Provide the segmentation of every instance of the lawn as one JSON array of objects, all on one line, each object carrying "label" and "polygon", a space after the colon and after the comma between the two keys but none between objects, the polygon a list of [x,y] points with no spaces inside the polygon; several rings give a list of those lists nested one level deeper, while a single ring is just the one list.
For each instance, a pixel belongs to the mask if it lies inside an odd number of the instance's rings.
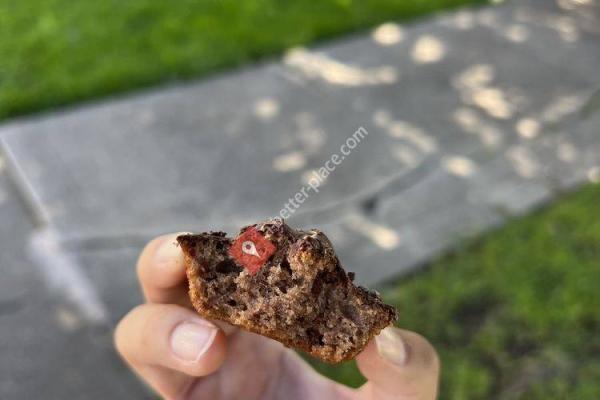
[{"label": "lawn", "polygon": [[[512,222],[501,229],[434,262],[424,271],[402,280],[382,292],[384,297],[399,308],[401,315],[399,326],[420,332],[429,338],[439,350],[443,364],[442,399],[460,400],[469,399],[600,399],[600,217],[600,184],[586,188],[533,215]],[[349,363],[339,369],[317,364],[318,369],[335,378],[355,386],[363,382],[353,363]]]},{"label": "lawn", "polygon": [[261,0],[182,0],[177,2],[154,0],[112,0],[90,1],[50,0],[0,0],[0,119],[169,81],[187,79],[278,53],[287,48],[366,28],[387,20],[405,20],[438,10],[469,3],[482,3],[483,0]]}]

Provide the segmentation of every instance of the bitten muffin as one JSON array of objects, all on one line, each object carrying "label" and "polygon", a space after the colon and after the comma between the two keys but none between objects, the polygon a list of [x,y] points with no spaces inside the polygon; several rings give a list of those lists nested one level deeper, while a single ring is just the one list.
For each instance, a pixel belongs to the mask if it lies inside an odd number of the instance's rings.
[{"label": "bitten muffin", "polygon": [[198,313],[206,318],[221,320],[255,333],[277,340],[286,346],[296,348],[328,363],[336,363],[354,358],[367,344],[368,340],[397,319],[397,312],[393,307],[382,302],[378,294],[353,284],[354,273],[345,273],[328,238],[321,232],[314,229],[306,231],[292,229],[279,218],[243,227],[236,238],[228,238],[224,232],[215,232],[182,235],[176,238],[184,253],[191,301]]}]

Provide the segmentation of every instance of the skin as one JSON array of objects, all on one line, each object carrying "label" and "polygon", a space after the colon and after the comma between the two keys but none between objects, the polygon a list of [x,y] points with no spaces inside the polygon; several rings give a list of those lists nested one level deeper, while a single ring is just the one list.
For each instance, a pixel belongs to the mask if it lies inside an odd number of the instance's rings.
[{"label": "skin", "polygon": [[[187,400],[206,399],[222,400],[229,399],[266,400],[284,399],[293,400],[318,399],[379,400],[430,400],[436,398],[440,364],[434,348],[421,336],[415,333],[390,327],[369,343],[365,349],[357,358],[358,367],[368,381],[360,389],[352,389],[332,381],[318,374],[293,351],[274,341],[219,322],[203,320],[192,308],[187,293],[187,284],[182,254],[175,244],[175,235],[166,235],[153,240],[145,247],[139,258],[137,268],[140,284],[147,302],[130,311],[120,322],[115,331],[115,346],[128,365],[159,394],[167,399]],[[178,326],[190,323],[207,332],[212,332],[206,346],[197,358],[190,361],[182,359],[174,352],[171,337]]]}]

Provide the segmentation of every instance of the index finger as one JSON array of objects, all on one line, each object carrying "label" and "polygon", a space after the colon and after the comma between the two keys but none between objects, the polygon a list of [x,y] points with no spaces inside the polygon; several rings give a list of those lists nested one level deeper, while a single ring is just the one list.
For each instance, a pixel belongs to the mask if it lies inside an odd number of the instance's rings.
[{"label": "index finger", "polygon": [[185,269],[183,254],[176,240],[178,234],[169,234],[155,238],[147,244],[139,256],[137,264],[137,274],[142,290],[147,301],[151,303],[170,303],[183,305],[191,307],[187,292],[188,288]]}]

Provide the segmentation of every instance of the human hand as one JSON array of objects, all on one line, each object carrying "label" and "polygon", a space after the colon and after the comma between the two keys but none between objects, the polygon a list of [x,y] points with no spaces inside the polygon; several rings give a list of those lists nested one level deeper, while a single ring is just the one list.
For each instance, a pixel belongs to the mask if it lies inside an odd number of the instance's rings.
[{"label": "human hand", "polygon": [[115,344],[118,351],[131,368],[165,399],[197,400],[201,399],[290,400],[322,399],[375,400],[431,400],[436,398],[439,372],[439,359],[434,349],[426,339],[415,333],[391,327],[385,329],[356,357],[358,367],[368,381],[358,389],[352,389],[325,378],[317,373],[293,351],[277,342],[218,321],[206,321],[194,311],[187,294],[187,284],[183,256],[175,241],[176,235],[166,235],[153,240],[143,249],[137,264],[138,279],[147,302],[131,310],[119,323],[115,332]]}]

